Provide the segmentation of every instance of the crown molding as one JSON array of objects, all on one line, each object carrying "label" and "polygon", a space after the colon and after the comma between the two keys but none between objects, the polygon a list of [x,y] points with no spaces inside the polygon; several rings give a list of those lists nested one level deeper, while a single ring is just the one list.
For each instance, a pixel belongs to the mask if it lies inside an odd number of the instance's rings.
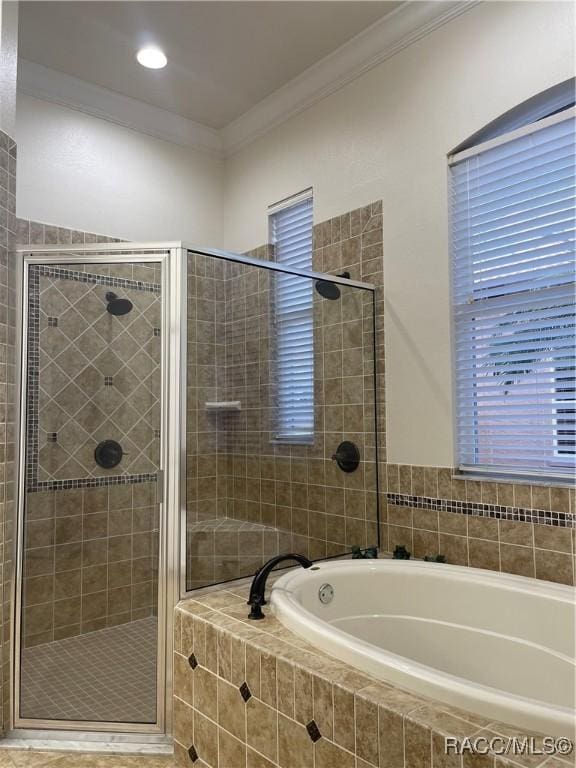
[{"label": "crown molding", "polygon": [[18,59],[18,91],[33,97],[58,104],[152,136],[178,144],[222,155],[222,140],[218,131],[176,114],[43,66],[28,60]]},{"label": "crown molding", "polygon": [[233,154],[260,136],[333,93],[392,56],[479,4],[482,0],[437,0],[430,2],[422,2],[406,0],[399,8],[379,20],[280,88],[221,130],[225,154]]},{"label": "crown molding", "polygon": [[18,63],[18,91],[39,99],[55,103],[164,140],[223,156],[233,154],[264,134],[338,90],[410,45],[479,4],[483,0],[406,0],[401,6],[360,33],[260,102],[221,130],[216,130],[184,117],[21,58]]}]

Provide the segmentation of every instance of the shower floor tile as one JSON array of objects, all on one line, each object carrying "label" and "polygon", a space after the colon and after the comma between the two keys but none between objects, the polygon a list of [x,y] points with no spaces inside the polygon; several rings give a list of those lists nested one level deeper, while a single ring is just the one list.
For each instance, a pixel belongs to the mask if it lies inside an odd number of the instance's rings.
[{"label": "shower floor tile", "polygon": [[23,718],[40,719],[127,722],[154,722],[156,718],[156,686],[157,618],[149,618],[25,649],[22,655],[21,713]]}]

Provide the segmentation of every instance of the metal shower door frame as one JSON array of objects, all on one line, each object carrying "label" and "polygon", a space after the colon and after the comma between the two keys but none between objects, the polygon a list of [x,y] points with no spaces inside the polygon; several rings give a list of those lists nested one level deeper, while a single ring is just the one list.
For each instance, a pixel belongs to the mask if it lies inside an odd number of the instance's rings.
[{"label": "metal shower door frame", "polygon": [[[15,738],[65,739],[71,745],[84,732],[89,741],[114,743],[129,750],[131,742],[153,750],[155,744],[165,744],[172,731],[172,692],[173,670],[172,645],[174,608],[179,598],[179,530],[181,447],[181,412],[185,405],[185,391],[181,391],[181,352],[186,340],[181,312],[185,311],[186,251],[179,243],[107,243],[75,246],[43,245],[22,247],[16,250],[17,271],[16,367],[18,402],[16,446],[17,464],[17,507],[12,594],[11,629],[11,729],[8,735]],[[110,263],[160,263],[162,288],[161,381],[161,458],[158,476],[159,494],[158,623],[156,723],[126,723],[97,721],[45,720],[20,717],[21,628],[22,608],[26,455],[27,358],[28,350],[28,283],[30,266],[37,264],[105,264]]]}]

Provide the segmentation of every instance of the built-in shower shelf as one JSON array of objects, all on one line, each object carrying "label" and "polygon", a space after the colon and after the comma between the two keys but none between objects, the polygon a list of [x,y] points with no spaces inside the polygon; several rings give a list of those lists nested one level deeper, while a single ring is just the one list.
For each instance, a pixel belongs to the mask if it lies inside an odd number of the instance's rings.
[{"label": "built-in shower shelf", "polygon": [[206,410],[209,412],[237,412],[242,410],[241,401],[214,401],[212,402],[206,402]]}]

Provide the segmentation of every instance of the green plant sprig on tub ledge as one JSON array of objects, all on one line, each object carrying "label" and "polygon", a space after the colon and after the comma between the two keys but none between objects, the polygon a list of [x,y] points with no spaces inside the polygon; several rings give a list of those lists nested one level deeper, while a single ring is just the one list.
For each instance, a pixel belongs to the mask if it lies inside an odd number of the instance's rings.
[{"label": "green plant sprig on tub ledge", "polygon": [[[393,552],[393,559],[408,560],[412,558],[411,554],[404,545],[396,545]],[[446,563],[447,561],[445,556],[441,554],[437,554],[433,555],[425,555],[423,560],[427,562]]]},{"label": "green plant sprig on tub ledge", "polygon": [[352,559],[378,559],[378,551],[377,547],[370,547],[363,550],[358,546],[355,545],[351,547],[351,553]]}]

